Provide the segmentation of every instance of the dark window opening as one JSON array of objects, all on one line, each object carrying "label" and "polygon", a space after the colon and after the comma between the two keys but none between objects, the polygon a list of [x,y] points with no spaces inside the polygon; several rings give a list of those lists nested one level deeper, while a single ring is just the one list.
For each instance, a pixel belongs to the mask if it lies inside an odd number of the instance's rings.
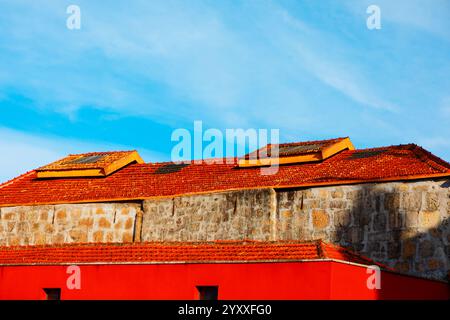
[{"label": "dark window opening", "polygon": [[46,295],[46,300],[60,300],[61,296],[61,289],[59,288],[45,288],[43,289]]},{"label": "dark window opening", "polygon": [[199,300],[218,300],[218,286],[197,286],[197,289],[199,293]]},{"label": "dark window opening", "polygon": [[156,169],[154,173],[157,174],[168,174],[178,172],[185,167],[189,165],[190,164],[184,163],[169,163],[171,164],[166,164]]},{"label": "dark window opening", "polygon": [[373,150],[361,151],[357,151],[351,154],[347,159],[352,160],[357,159],[361,159],[373,157],[380,155],[387,151],[386,149],[381,149],[379,150]]}]

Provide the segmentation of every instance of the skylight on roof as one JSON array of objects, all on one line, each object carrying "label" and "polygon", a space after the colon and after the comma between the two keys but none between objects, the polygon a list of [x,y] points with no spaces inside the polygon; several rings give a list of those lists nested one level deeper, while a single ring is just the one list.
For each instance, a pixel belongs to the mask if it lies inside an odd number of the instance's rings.
[{"label": "skylight on roof", "polygon": [[[238,167],[267,166],[271,166],[281,164],[289,164],[322,161],[344,150],[354,150],[354,146],[348,137],[317,141],[311,141],[294,143],[290,143],[274,145],[268,145],[260,149],[248,154],[239,160]],[[272,151],[273,147],[278,147],[278,151],[276,155]]]},{"label": "skylight on roof", "polygon": [[123,168],[129,164],[135,162],[140,163],[144,162],[136,151],[114,151],[116,152],[98,153],[93,153],[70,155],[62,159],[47,165],[36,170],[38,178],[72,178],[83,177],[104,177],[118,170]]},{"label": "skylight on roof", "polygon": [[99,160],[105,157],[105,155],[95,155],[93,156],[84,156],[77,159],[73,160],[68,163],[72,164],[90,164],[95,163]]}]

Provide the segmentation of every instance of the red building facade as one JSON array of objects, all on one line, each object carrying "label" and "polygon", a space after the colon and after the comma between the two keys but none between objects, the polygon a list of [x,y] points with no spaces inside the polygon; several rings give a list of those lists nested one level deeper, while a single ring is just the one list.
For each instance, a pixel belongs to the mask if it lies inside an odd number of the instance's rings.
[{"label": "red building facade", "polygon": [[[348,137],[336,139],[280,144],[277,157],[266,157],[275,145],[269,145],[240,159],[217,159],[222,161],[179,163],[145,163],[136,151],[96,152],[69,156],[24,174],[0,185],[0,299],[449,299],[448,283],[450,224],[450,164],[413,144],[356,150]],[[269,175],[261,173],[269,165],[277,169]]]},{"label": "red building facade", "polygon": [[[193,300],[202,298],[202,290],[213,290],[216,299],[292,299],[362,299],[366,300],[381,299],[449,299],[449,286],[443,282],[402,275],[342,248],[317,242],[225,242],[203,243],[158,243],[110,245],[98,244],[2,248],[0,255],[0,299],[138,299],[179,299]],[[377,266],[381,270],[377,286],[374,271],[367,266]]]}]

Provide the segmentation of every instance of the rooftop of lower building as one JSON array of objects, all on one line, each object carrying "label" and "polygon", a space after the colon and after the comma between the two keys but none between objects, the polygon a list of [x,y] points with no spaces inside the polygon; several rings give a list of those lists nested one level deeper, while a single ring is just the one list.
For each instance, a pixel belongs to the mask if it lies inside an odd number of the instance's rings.
[{"label": "rooftop of lower building", "polygon": [[115,264],[185,263],[226,263],[249,262],[283,262],[306,261],[338,261],[363,265],[376,265],[388,271],[389,268],[372,260],[345,248],[327,243],[321,240],[309,241],[266,241],[244,240],[223,240],[222,241],[174,242],[111,243],[84,243],[18,246],[6,246],[0,247],[0,265],[26,265]]}]

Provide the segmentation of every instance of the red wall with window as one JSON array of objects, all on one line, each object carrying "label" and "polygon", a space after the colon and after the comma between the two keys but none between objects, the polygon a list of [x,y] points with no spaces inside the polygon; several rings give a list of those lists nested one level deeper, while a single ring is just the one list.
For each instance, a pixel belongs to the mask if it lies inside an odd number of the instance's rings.
[{"label": "red wall with window", "polygon": [[366,287],[368,275],[365,267],[337,262],[325,261],[322,262],[247,263],[162,264],[81,265],[81,289],[67,289],[66,282],[70,274],[66,273],[68,266],[0,266],[0,299],[46,299],[44,288],[61,288],[61,299],[199,299],[198,286],[218,286],[218,299],[225,299],[436,299],[449,299],[449,286],[444,283],[384,272],[381,277],[381,290],[371,290]]}]

